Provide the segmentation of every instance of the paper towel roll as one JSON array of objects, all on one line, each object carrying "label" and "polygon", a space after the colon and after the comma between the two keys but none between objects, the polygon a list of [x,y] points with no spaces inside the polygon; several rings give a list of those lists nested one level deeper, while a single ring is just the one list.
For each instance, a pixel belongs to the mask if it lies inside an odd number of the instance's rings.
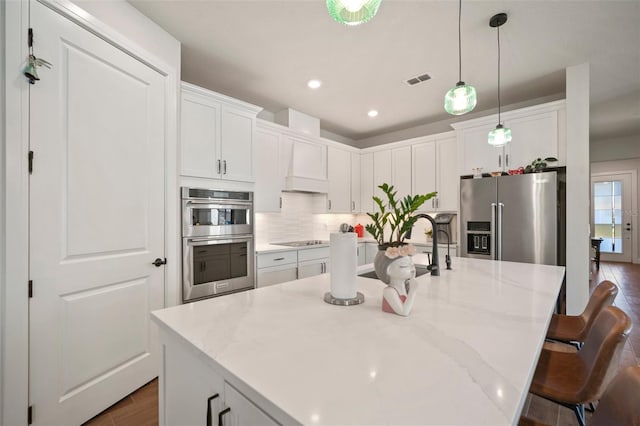
[{"label": "paper towel roll", "polygon": [[336,298],[341,299],[351,299],[356,297],[357,292],[356,283],[357,261],[357,234],[350,232],[345,233],[334,233],[330,234],[330,249],[331,279],[331,295]]}]

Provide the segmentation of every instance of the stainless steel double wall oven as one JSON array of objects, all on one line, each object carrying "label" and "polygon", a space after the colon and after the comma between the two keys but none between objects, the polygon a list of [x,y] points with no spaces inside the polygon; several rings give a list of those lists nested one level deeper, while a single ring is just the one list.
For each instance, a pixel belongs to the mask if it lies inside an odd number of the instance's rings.
[{"label": "stainless steel double wall oven", "polygon": [[183,301],[186,302],[254,288],[255,284],[254,268],[253,193],[183,187],[181,191],[182,202],[183,278]]}]

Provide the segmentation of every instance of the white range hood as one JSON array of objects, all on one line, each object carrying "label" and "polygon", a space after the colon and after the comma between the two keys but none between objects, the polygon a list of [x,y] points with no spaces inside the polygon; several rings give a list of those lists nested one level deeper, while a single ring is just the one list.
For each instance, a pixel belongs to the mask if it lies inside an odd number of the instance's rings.
[{"label": "white range hood", "polygon": [[284,191],[295,192],[320,193],[328,193],[329,186],[327,176],[327,149],[326,145],[313,140],[319,136],[319,120],[293,110],[289,109],[277,114],[281,117],[286,116],[287,120],[280,123],[287,125],[291,129],[296,131],[297,135],[292,134],[285,136],[282,145],[285,164],[287,164],[287,172],[285,176]]}]

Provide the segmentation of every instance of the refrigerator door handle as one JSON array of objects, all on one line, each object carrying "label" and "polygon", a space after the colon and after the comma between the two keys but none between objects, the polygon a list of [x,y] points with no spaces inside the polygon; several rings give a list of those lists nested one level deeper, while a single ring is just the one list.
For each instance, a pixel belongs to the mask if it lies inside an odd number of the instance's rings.
[{"label": "refrigerator door handle", "polygon": [[491,203],[491,210],[490,239],[491,237],[490,244],[490,252],[492,261],[497,259],[496,252],[496,217],[497,203]]},{"label": "refrigerator door handle", "polygon": [[503,244],[502,240],[503,236],[503,214],[504,204],[502,203],[498,203],[498,238],[499,240],[497,246],[498,244],[498,260],[502,260],[503,256],[503,252],[502,248]]}]

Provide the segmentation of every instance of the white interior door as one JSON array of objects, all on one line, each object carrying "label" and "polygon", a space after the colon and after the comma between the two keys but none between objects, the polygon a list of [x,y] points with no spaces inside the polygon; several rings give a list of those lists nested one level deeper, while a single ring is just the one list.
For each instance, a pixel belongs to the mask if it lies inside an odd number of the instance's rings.
[{"label": "white interior door", "polygon": [[595,175],[591,177],[592,209],[592,238],[603,238],[601,245],[601,260],[609,261],[632,262],[633,242],[632,244],[633,228],[632,193],[632,175],[627,173],[604,175]]},{"label": "white interior door", "polygon": [[32,0],[30,12],[36,55],[52,62],[53,70],[39,69],[40,81],[30,88],[30,149],[34,151],[34,167],[30,182],[30,278],[33,282],[33,296],[30,300],[30,399],[34,412],[34,425],[78,425],[158,375],[159,360],[154,326],[150,323],[149,312],[164,306],[164,268],[151,265],[154,258],[164,258],[164,78],[142,63],[39,3]]}]

